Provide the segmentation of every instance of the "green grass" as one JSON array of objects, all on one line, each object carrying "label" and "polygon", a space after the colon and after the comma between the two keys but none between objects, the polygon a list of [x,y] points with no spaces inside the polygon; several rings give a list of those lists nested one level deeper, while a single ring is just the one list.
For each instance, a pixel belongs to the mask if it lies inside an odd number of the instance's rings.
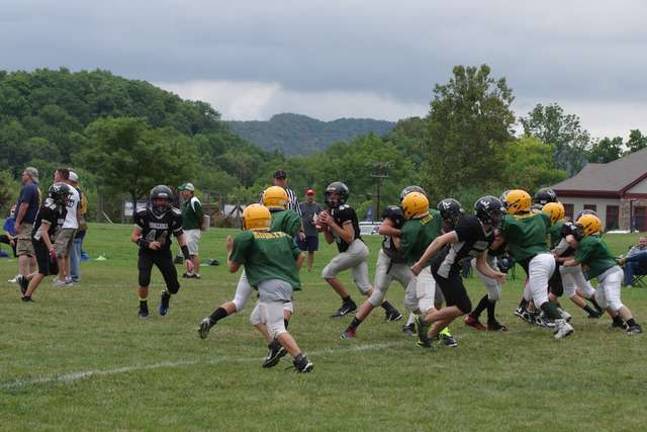
[{"label": "green grass", "polygon": [[[266,348],[246,319],[253,306],[215,326],[207,340],[198,339],[196,328],[199,320],[233,295],[238,275],[230,275],[223,266],[202,267],[203,280],[183,282],[181,291],[172,301],[170,314],[163,319],[154,312],[148,321],[137,320],[136,273],[136,248],[128,241],[130,226],[92,225],[85,247],[93,257],[105,253],[108,261],[82,263],[83,283],[70,288],[52,288],[48,278],[35,295],[36,304],[22,304],[16,286],[4,282],[0,291],[2,330],[0,337],[0,430],[191,430],[339,430],[548,431],[640,431],[646,424],[647,377],[645,336],[631,337],[609,330],[609,318],[592,322],[565,300],[564,304],[574,316],[575,335],[556,343],[549,332],[523,324],[511,314],[521,294],[521,280],[508,281],[497,315],[511,330],[505,334],[478,333],[458,322],[451,326],[461,345],[457,348],[422,353],[412,338],[402,335],[399,323],[385,323],[379,309],[360,328],[356,340],[342,341],[337,337],[351,318],[334,320],[327,317],[340,305],[337,297],[318,276],[322,267],[335,251],[326,245],[317,257],[315,272],[303,272],[304,290],[296,294],[296,313],[289,329],[316,365],[312,374],[302,376],[286,370],[287,359],[271,371],[259,367]],[[210,230],[201,243],[202,257],[224,259],[224,236],[233,230]],[[623,300],[641,321],[647,316],[647,289],[623,290]],[[624,252],[636,236],[620,235],[606,237],[616,253]],[[16,261],[0,260],[0,280],[7,280],[16,273]],[[151,309],[156,308],[162,279],[154,273],[150,299]],[[475,278],[466,281],[474,302],[485,292]],[[394,304],[401,305],[403,290],[395,284],[387,296]],[[379,247],[379,237],[370,237],[371,270]],[[360,300],[355,287],[352,296]]]}]

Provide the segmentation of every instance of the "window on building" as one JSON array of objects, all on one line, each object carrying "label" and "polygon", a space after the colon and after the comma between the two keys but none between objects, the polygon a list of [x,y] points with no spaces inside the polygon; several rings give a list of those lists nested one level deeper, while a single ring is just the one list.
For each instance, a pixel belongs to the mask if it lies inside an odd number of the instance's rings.
[{"label": "window on building", "polygon": [[583,210],[591,210],[597,212],[597,206],[594,204],[584,204],[583,208],[585,209]]},{"label": "window on building", "polygon": [[611,205],[607,205],[606,210],[606,222],[605,231],[614,230],[619,228],[619,206]]},{"label": "window on building", "polygon": [[647,231],[647,207],[639,206],[634,207],[634,225],[635,229],[641,232]]},{"label": "window on building", "polygon": [[568,219],[572,220],[574,216],[574,205],[572,204],[562,204],[564,205],[565,213],[565,217]]}]

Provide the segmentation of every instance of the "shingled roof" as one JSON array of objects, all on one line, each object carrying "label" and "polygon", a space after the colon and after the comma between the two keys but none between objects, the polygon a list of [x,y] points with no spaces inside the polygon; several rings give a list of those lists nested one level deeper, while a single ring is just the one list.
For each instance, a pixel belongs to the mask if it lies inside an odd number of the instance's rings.
[{"label": "shingled roof", "polygon": [[559,194],[565,195],[582,193],[591,194],[597,194],[601,196],[619,197],[626,191],[647,177],[647,148],[646,148],[614,161],[604,164],[589,163],[575,176],[551,186]]}]

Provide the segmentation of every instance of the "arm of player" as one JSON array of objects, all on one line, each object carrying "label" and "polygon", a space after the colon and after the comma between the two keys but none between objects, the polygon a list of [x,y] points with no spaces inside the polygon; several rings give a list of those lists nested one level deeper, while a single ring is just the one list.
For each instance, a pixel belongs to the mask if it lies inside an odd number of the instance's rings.
[{"label": "arm of player", "polygon": [[142,237],[142,232],[141,227],[135,226],[131,234],[131,241],[140,246],[144,248],[148,248],[154,250],[158,250],[161,246],[159,242],[155,241],[148,241]]},{"label": "arm of player", "polygon": [[394,238],[400,237],[400,230],[394,227],[393,223],[390,218],[385,218],[378,228],[378,233],[381,235],[388,236]]},{"label": "arm of player", "polygon": [[177,240],[182,252],[185,261],[185,265],[187,270],[190,274],[193,270],[194,266],[188,249],[186,237],[184,232],[182,232],[176,236]]},{"label": "arm of player", "polygon": [[295,263],[296,263],[297,270],[300,270],[305,260],[305,254],[301,253],[296,257],[296,259]]},{"label": "arm of player", "polygon": [[[578,242],[574,235],[570,234],[565,237],[565,239],[569,246],[577,250]],[[575,257],[570,257],[561,264],[567,267],[573,267],[581,264],[580,263]]]},{"label": "arm of player", "polygon": [[233,273],[237,272],[240,267],[240,263],[231,260],[231,256],[233,249],[234,245],[234,241],[232,237],[231,236],[227,236],[225,244],[226,249],[227,253],[227,264],[231,273]]},{"label": "arm of player", "polygon": [[562,238],[555,248],[554,248],[552,252],[557,262],[563,262],[565,261],[565,257],[561,257],[561,256],[570,246],[567,241],[566,238]]},{"label": "arm of player", "polygon": [[44,219],[41,222],[40,231],[41,237],[46,246],[48,251],[49,251],[50,255],[54,255],[55,254],[55,250],[54,246],[51,241],[48,231],[51,223]]},{"label": "arm of player", "polygon": [[458,237],[455,231],[452,231],[435,238],[427,248],[423,254],[420,258],[411,268],[412,272],[416,275],[420,273],[427,263],[441,248],[447,244],[454,243],[458,242]]},{"label": "arm of player", "polygon": [[478,271],[487,277],[495,279],[500,283],[504,283],[506,279],[506,274],[496,270],[492,269],[487,261],[487,251],[485,251],[477,257],[476,263],[476,267]]},{"label": "arm of player", "polygon": [[339,226],[333,219],[334,218],[329,218],[328,226],[333,232],[348,244],[352,243],[355,235],[354,229],[351,221],[344,221],[343,226]]}]

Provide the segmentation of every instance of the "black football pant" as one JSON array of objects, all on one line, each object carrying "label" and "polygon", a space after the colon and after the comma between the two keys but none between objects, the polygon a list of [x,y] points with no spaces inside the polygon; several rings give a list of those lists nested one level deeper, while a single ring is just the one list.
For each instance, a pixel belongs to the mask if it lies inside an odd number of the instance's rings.
[{"label": "black football pant", "polygon": [[180,288],[176,269],[173,261],[173,257],[170,249],[160,251],[144,250],[140,250],[138,259],[139,281],[140,287],[147,287],[150,285],[151,273],[153,265],[157,266],[161,273],[166,284],[167,290],[172,294],[177,293]]}]

